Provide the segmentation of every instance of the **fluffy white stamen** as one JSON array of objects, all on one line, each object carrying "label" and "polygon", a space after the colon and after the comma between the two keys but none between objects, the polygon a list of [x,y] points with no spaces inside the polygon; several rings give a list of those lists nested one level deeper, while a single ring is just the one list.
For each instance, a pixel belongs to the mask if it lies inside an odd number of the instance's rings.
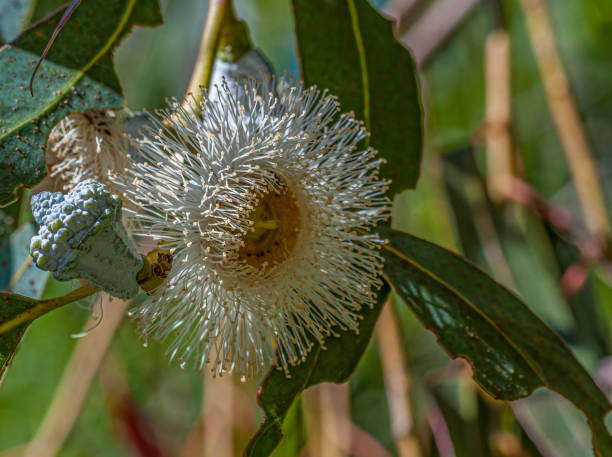
[{"label": "fluffy white stamen", "polygon": [[372,148],[358,149],[367,132],[351,115],[339,114],[337,99],[314,88],[292,87],[282,82],[277,89],[273,80],[247,80],[240,92],[225,85],[216,89],[217,99],[209,101],[205,92],[198,107],[171,101],[169,110],[158,111],[152,118],[153,127],[136,144],[140,156],[124,173],[113,178],[130,204],[124,209],[135,222],[134,233],[159,239],[161,246],[173,251],[176,257],[166,284],[135,310],[143,335],[169,341],[169,357],[193,362],[197,370],[204,370],[208,363],[214,373],[234,372],[251,377],[277,358],[284,370],[304,360],[316,340],[322,344],[337,328],[358,330],[361,307],[374,305],[383,260],[379,253],[381,241],[377,236],[360,234],[390,215],[390,203],[385,194],[388,183],[377,178],[380,161]]},{"label": "fluffy white stamen", "polygon": [[71,114],[60,121],[52,130],[49,137],[47,148],[47,154],[51,161],[49,177],[59,184],[54,186],[63,191],[69,190],[85,179],[93,178],[112,187],[112,183],[108,179],[109,172],[116,172],[124,169],[129,163],[126,153],[127,147],[127,139],[124,133],[122,123],[115,112],[98,110]]}]

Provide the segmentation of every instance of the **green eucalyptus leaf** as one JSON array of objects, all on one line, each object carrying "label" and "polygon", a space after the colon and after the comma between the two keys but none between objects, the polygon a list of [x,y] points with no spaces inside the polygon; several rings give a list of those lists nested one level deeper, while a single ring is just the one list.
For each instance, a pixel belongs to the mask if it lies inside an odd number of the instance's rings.
[{"label": "green eucalyptus leaf", "polygon": [[97,293],[100,290],[93,286],[86,284],[63,296],[49,299],[41,300],[5,291],[0,291],[0,381],[21,340],[26,329],[34,320],[51,311],[65,305]]},{"label": "green eucalyptus leaf", "polygon": [[596,456],[601,457],[612,455],[612,437],[606,429],[604,418],[611,408],[608,400],[562,340],[518,298],[478,268],[461,257],[436,245],[404,233],[382,228],[380,233],[390,241],[385,247],[385,277],[426,327],[436,333],[440,345],[453,357],[462,357],[470,362],[474,370],[474,379],[493,397],[504,400],[513,400],[525,397],[538,387],[547,387],[566,397],[585,413],[591,428]]},{"label": "green eucalyptus leaf", "polygon": [[[6,332],[0,333],[0,383],[8,365],[13,357],[22,338],[27,328],[33,322],[30,320]],[[36,305],[38,300],[9,292],[0,292],[0,324],[7,322]]]},{"label": "green eucalyptus leaf", "polygon": [[354,111],[357,118],[364,120],[371,134],[371,144],[387,162],[381,169],[382,177],[392,180],[390,196],[406,188],[415,188],[418,177],[422,152],[422,113],[418,83],[414,63],[408,51],[395,39],[391,23],[379,15],[366,0],[292,0],[294,12],[300,65],[303,79],[306,85],[317,84],[338,97],[344,111]]},{"label": "green eucalyptus leaf", "polygon": [[306,388],[324,382],[342,383],[350,377],[360,360],[366,348],[383,305],[389,293],[389,288],[385,286],[378,292],[378,301],[374,308],[363,312],[363,319],[359,325],[359,332],[335,330],[340,336],[335,338],[330,336],[325,343],[325,350],[318,343],[312,350],[304,362],[290,369],[291,378],[287,378],[283,371],[273,366],[264,379],[259,389],[258,401],[264,412],[264,421],[245,449],[245,457],[262,457],[270,455],[281,439],[283,422],[293,402]]},{"label": "green eucalyptus leaf", "polygon": [[[16,316],[37,303],[43,292],[50,274],[35,267],[29,254],[29,247],[30,239],[36,232],[33,224],[25,224],[11,234],[6,247],[2,252],[7,256],[6,260],[8,264],[5,270],[11,275],[7,285],[12,292],[2,292],[0,296],[0,324]],[[25,332],[31,321],[0,335],[0,381]]]},{"label": "green eucalyptus leaf", "polygon": [[54,124],[72,112],[96,109],[121,107],[124,103],[120,95],[120,86],[113,68],[112,52],[120,40],[136,25],[157,25],[161,20],[157,0],[110,0],[102,2],[88,1],[82,3],[61,31],[41,67],[34,82],[34,96],[30,96],[27,86],[38,57],[52,34],[61,16],[57,15],[22,34],[13,44],[0,47],[0,156],[0,205],[6,205],[15,199],[15,191],[20,185],[33,186],[46,175],[46,167],[44,150],[47,136]]},{"label": "green eucalyptus leaf", "polygon": [[31,11],[32,0],[4,0],[0,2],[0,43],[5,42],[9,42],[18,36],[25,25]]}]

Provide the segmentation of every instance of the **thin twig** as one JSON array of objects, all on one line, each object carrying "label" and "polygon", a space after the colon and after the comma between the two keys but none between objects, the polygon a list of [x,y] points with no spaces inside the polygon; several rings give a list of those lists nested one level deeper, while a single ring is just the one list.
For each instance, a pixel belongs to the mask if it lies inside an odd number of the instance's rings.
[{"label": "thin twig", "polygon": [[320,386],[316,385],[304,391],[301,396],[303,403],[303,407],[308,439],[304,448],[300,454],[300,457],[319,457],[324,449],[325,443],[325,437],[321,425],[321,403]]},{"label": "thin twig", "polygon": [[388,299],[382,311],[376,329],[375,335],[379,350],[384,376],[384,380],[390,414],[392,432],[396,445],[399,457],[421,457],[421,450],[413,431],[413,418],[410,397],[411,382],[405,362],[404,348],[392,307],[392,300]]},{"label": "thin twig", "polygon": [[344,457],[351,448],[350,419],[350,395],[348,383],[338,384],[328,383],[324,383],[319,386],[320,416],[320,427],[322,432],[323,440],[320,457]]},{"label": "thin twig", "polygon": [[504,199],[507,193],[513,171],[512,142],[509,128],[511,120],[510,54],[510,40],[506,32],[498,29],[489,34],[486,41],[485,56],[486,119],[487,184],[489,194],[494,201],[498,202]]},{"label": "thin twig", "polygon": [[[65,370],[52,401],[33,439],[27,447],[23,457],[53,457],[58,453],[74,424],[111,339],[124,315],[128,302],[120,300],[114,300],[108,304],[108,295],[104,294],[107,307],[104,319],[99,327],[78,341]],[[92,316],[85,325],[85,329],[89,329],[97,319]]]},{"label": "thin twig", "polygon": [[32,30],[61,12],[66,10],[70,5],[73,1],[69,1],[64,4],[58,7],[43,17],[30,24],[24,29],[20,32],[18,36],[12,40],[9,44],[13,43],[23,36],[26,33]]},{"label": "thin twig", "polygon": [[605,259],[607,265],[612,261],[612,254],[609,240],[603,238],[590,235],[583,230],[580,224],[569,211],[562,207],[553,204],[538,194],[531,186],[519,179],[513,178],[511,182],[510,190],[507,196],[508,200],[512,201],[530,209],[578,248],[579,254],[578,260],[568,267],[564,273],[561,282],[562,291],[568,297],[574,295],[583,287],[588,277],[588,268]]},{"label": "thin twig", "polygon": [[0,324],[0,335],[26,322],[32,321],[53,310],[91,295],[100,291],[99,289],[89,284],[86,284],[81,287],[63,296],[45,300],[38,300],[32,299],[34,306],[6,321]]},{"label": "thin twig", "polygon": [[442,412],[436,403],[433,403],[428,410],[427,419],[429,423],[436,446],[441,457],[454,457],[456,456],[447,423]]},{"label": "thin twig", "polygon": [[572,96],[567,78],[562,65],[547,9],[544,0],[521,0],[520,2],[525,16],[532,45],[554,123],[565,154],[585,217],[586,224],[594,236],[606,239],[610,236],[611,231],[605,204],[594,161],[575,101]]},{"label": "thin twig", "polygon": [[215,59],[224,19],[226,14],[226,10],[231,10],[232,6],[228,4],[230,0],[210,0],[209,2],[207,15],[204,27],[199,51],[191,78],[188,87],[187,93],[190,93],[199,101],[200,86],[208,88],[211,78]]},{"label": "thin twig", "polygon": [[203,441],[202,446],[203,452],[202,457],[212,456],[221,457],[234,457],[233,426],[233,415],[232,413],[234,405],[233,397],[234,387],[231,375],[213,377],[211,376],[205,376],[203,380],[204,393],[203,416],[202,426],[203,430],[202,437]]}]

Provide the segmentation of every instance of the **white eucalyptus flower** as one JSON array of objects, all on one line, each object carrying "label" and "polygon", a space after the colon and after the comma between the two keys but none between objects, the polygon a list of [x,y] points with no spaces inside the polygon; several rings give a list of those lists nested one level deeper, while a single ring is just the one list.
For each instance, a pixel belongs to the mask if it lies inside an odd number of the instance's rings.
[{"label": "white eucalyptus flower", "polygon": [[122,121],[118,118],[117,113],[111,110],[97,110],[71,114],[62,119],[51,131],[47,145],[47,156],[50,170],[49,175],[53,190],[68,191],[75,187],[79,182],[92,178],[112,187],[108,179],[108,173],[121,170],[129,164],[126,154],[128,141],[124,134]]},{"label": "white eucalyptus flower", "polygon": [[250,79],[240,91],[223,83],[214,102],[203,92],[201,104],[172,102],[169,110],[157,112],[152,121],[156,128],[137,141],[138,157],[117,181],[130,205],[125,210],[135,221],[135,234],[153,237],[176,255],[165,286],[134,310],[144,336],[169,341],[169,356],[181,360],[181,367],[192,360],[197,370],[204,370],[207,363],[214,373],[236,372],[244,376],[255,375],[276,357],[289,376],[288,368],[304,359],[316,341],[322,343],[336,328],[358,330],[361,308],[374,305],[383,261],[379,251],[381,240],[375,235],[363,234],[390,214],[390,203],[385,194],[388,183],[377,179],[380,162],[373,149],[359,149],[359,142],[368,135],[361,123],[348,114],[340,114],[336,98],[315,89],[281,83],[276,91],[274,80],[258,81]]}]

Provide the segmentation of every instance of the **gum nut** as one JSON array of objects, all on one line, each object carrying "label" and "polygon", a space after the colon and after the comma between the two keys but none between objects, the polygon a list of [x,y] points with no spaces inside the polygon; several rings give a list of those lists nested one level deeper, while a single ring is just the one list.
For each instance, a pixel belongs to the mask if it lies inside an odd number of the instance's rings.
[{"label": "gum nut", "polygon": [[54,241],[58,242],[61,241],[65,240],[69,233],[69,231],[65,228],[60,228],[54,236]]},{"label": "gum nut", "polygon": [[43,267],[48,263],[48,259],[46,255],[42,254],[44,255],[39,255],[37,259],[37,265],[41,267]]},{"label": "gum nut", "polygon": [[42,251],[49,251],[51,244],[49,240],[45,239],[42,239],[40,248]]},{"label": "gum nut", "polygon": [[41,244],[41,241],[39,237],[38,236],[34,236],[33,238],[32,236],[31,246],[31,250],[35,249],[40,248]]}]

